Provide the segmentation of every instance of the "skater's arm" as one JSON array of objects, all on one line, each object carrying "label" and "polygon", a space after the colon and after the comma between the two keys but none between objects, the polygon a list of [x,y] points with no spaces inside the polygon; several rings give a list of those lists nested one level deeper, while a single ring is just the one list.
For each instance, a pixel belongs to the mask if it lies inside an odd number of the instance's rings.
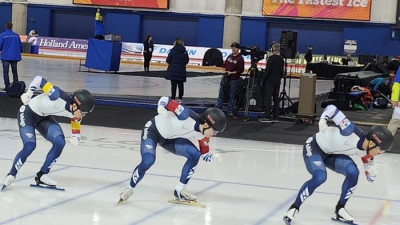
[{"label": "skater's arm", "polygon": [[70,143],[72,143],[74,145],[80,144],[79,143],[81,139],[80,130],[81,123],[81,119],[78,119],[74,117],[75,118],[71,118],[71,125],[72,135],[70,139]]},{"label": "skater's arm", "polygon": [[355,132],[356,131],[354,123],[345,116],[343,112],[339,110],[336,106],[332,105],[328,105],[325,109],[321,115],[319,123],[319,127],[321,131],[328,127],[327,126],[327,121],[330,119],[334,122],[336,126],[340,128],[340,131],[342,135],[347,136]]},{"label": "skater's arm", "polygon": [[172,112],[176,115],[179,120],[185,120],[190,117],[189,116],[190,114],[189,109],[187,109],[183,106],[181,105],[177,102],[173,100],[168,97],[162,96],[158,102],[158,107],[157,109],[159,114],[163,115],[167,115],[167,111],[171,111]]}]

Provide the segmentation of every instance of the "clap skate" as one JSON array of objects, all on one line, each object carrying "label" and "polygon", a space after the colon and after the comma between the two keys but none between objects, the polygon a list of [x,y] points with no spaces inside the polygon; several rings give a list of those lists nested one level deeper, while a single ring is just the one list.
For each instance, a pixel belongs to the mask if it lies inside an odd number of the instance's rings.
[{"label": "clap skate", "polygon": [[197,197],[192,194],[191,193],[186,191],[181,191],[179,194],[175,189],[174,194],[175,198],[173,199],[171,199],[167,202],[178,204],[188,205],[193,206],[204,208],[206,207],[206,205],[202,203],[197,202]]},{"label": "clap skate", "polygon": [[120,194],[120,198],[118,202],[116,203],[119,204],[123,202],[127,201],[127,200],[133,193],[133,189],[131,188],[127,188],[122,192]]},{"label": "clap skate", "polygon": [[358,225],[353,222],[353,217],[348,213],[344,207],[338,207],[337,205],[335,213],[336,214],[336,218],[330,218],[334,221],[346,224],[356,225]]},{"label": "clap skate", "polygon": [[39,174],[39,172],[35,178],[36,184],[30,184],[30,187],[42,188],[49,189],[57,190],[61,191],[65,191],[65,189],[64,188],[60,188],[56,186],[57,184],[57,182],[56,182],[50,178],[47,174]]},{"label": "clap skate", "polygon": [[3,183],[1,190],[2,191],[7,187],[11,185],[11,183],[13,183],[15,179],[15,176],[8,174],[4,180]]},{"label": "clap skate", "polygon": [[299,209],[293,205],[289,208],[289,209],[286,215],[286,216],[283,217],[283,219],[286,224],[287,225],[291,225],[291,223],[294,218],[299,211]]}]

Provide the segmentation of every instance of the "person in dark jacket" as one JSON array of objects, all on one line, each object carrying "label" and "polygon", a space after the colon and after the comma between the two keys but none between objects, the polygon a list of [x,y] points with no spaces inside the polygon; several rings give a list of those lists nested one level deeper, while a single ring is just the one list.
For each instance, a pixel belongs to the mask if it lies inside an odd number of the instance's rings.
[{"label": "person in dark jacket", "polygon": [[95,16],[94,24],[95,32],[95,39],[104,40],[105,30],[103,22],[103,17],[100,13],[100,8],[98,8],[96,13]]},{"label": "person in dark jacket", "polygon": [[21,60],[21,53],[23,49],[23,46],[19,35],[12,31],[13,24],[10,22],[5,23],[5,31],[0,34],[0,45],[1,57],[3,68],[3,73],[5,88],[6,89],[10,86],[9,74],[9,70],[10,64],[12,69],[13,77],[13,83],[18,81],[17,63]]},{"label": "person in dark jacket", "polygon": [[[272,55],[268,58],[267,62],[266,71],[263,75],[261,85],[264,90],[264,107],[265,111],[264,114],[264,118],[260,118],[258,122],[278,122],[279,106],[279,94],[281,81],[284,71],[284,61],[283,57],[279,54],[280,50],[280,44],[275,42],[272,46]],[[273,100],[273,105],[272,114],[273,118],[271,118],[272,98]]]},{"label": "person in dark jacket", "polygon": [[304,57],[307,63],[306,66],[306,68],[305,72],[310,72],[310,65],[309,65],[312,61],[313,56],[312,55],[312,46],[310,45],[307,50]]},{"label": "person in dark jacket", "polygon": [[181,102],[184,94],[184,82],[186,82],[186,66],[189,61],[189,57],[185,47],[184,46],[184,42],[182,38],[177,38],[174,43],[174,47],[170,51],[166,60],[168,64],[167,71],[165,77],[166,79],[171,81],[171,98],[176,100],[176,96],[177,86],[179,89],[178,100],[176,101]]},{"label": "person in dark jacket", "polygon": [[154,45],[152,40],[152,36],[150,35],[148,35],[143,43],[144,49],[143,48],[144,62],[144,70],[147,72],[149,72],[149,67],[152,56],[153,51],[154,49]]},{"label": "person in dark jacket", "polygon": [[235,100],[235,95],[237,87],[240,77],[244,70],[244,60],[240,52],[240,44],[234,41],[231,45],[232,53],[227,58],[224,63],[223,68],[223,76],[221,79],[218,99],[217,100],[216,108],[220,108],[221,110],[226,95],[228,95],[228,99],[227,114],[229,116],[234,116],[233,112]]}]

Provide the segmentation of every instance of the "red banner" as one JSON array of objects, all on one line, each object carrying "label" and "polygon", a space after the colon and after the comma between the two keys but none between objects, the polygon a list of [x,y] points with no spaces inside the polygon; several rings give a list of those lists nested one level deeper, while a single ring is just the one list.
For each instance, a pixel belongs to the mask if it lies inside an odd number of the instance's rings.
[{"label": "red banner", "polygon": [[168,9],[168,0],[73,0],[73,3],[76,4],[92,5],[105,6],[126,7],[135,8],[143,8],[164,9]]},{"label": "red banner", "polygon": [[370,12],[371,8],[372,0],[263,0],[263,15],[268,16],[302,17],[309,18],[331,19],[350,20],[362,20],[366,21],[370,20]]}]

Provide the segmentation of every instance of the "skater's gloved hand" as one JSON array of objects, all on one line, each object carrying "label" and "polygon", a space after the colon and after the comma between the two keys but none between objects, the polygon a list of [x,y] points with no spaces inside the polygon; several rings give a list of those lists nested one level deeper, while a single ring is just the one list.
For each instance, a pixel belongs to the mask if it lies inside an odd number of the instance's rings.
[{"label": "skater's gloved hand", "polygon": [[319,123],[319,131],[322,132],[328,128],[327,120],[322,118],[320,118],[318,125]]},{"label": "skater's gloved hand", "polygon": [[33,92],[31,91],[27,91],[27,92],[23,94],[20,96],[21,100],[25,106],[26,105],[27,105],[31,99],[33,95]]},{"label": "skater's gloved hand", "polygon": [[364,168],[366,177],[369,183],[370,181],[371,183],[375,181],[377,174],[376,166],[375,166],[373,158],[369,158],[367,162],[364,162]]},{"label": "skater's gloved hand", "polygon": [[204,161],[208,162],[212,162],[214,159],[212,154],[208,153],[204,154],[201,155],[201,156]]},{"label": "skater's gloved hand", "polygon": [[168,104],[170,100],[170,98],[165,96],[164,96],[160,98],[158,102],[158,106],[161,106],[166,107]]},{"label": "skater's gloved hand", "polygon": [[220,154],[216,154],[206,153],[207,154],[202,154],[201,156],[203,160],[207,162],[211,162],[215,160],[215,159],[219,162],[223,161],[222,160],[222,156]]},{"label": "skater's gloved hand", "polygon": [[70,138],[70,143],[74,145],[78,145],[81,139],[81,138],[80,134],[73,134]]}]

